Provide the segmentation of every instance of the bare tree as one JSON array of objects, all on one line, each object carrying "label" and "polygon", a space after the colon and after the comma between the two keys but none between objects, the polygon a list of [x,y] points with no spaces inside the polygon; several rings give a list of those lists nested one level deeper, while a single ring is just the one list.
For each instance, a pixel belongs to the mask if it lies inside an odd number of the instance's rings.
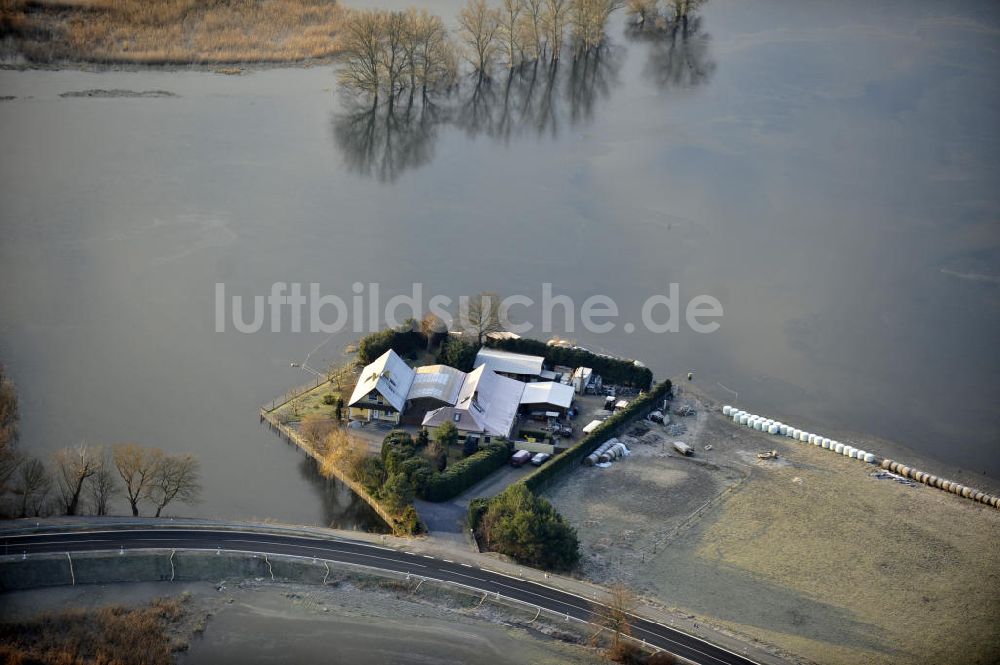
[{"label": "bare tree", "polygon": [[550,61],[555,64],[559,61],[563,47],[566,28],[569,18],[570,0],[544,0],[544,6],[543,21],[550,51]]},{"label": "bare tree", "polygon": [[411,89],[420,86],[422,99],[426,102],[429,92],[447,88],[453,84],[457,75],[457,65],[452,44],[446,29],[440,17],[431,15],[424,10],[411,10],[407,14],[409,35],[407,40],[408,58],[408,65],[410,69]]},{"label": "bare tree", "polygon": [[544,20],[544,0],[523,0],[524,22],[525,39],[530,50],[530,59],[536,62],[542,59],[544,52],[545,29]]},{"label": "bare tree", "polygon": [[583,53],[600,47],[604,41],[607,23],[612,13],[624,5],[624,0],[571,0],[571,17],[574,53],[574,57],[580,57]]},{"label": "bare tree", "polygon": [[14,384],[4,373],[4,368],[0,364],[0,455],[18,439],[18,428],[19,414],[16,390]]},{"label": "bare tree", "polygon": [[185,503],[191,504],[199,501],[201,486],[199,481],[200,467],[198,460],[190,454],[175,456],[166,454],[157,468],[152,481],[146,494],[156,507],[155,517],[160,517],[164,508],[175,500]]},{"label": "bare tree", "polygon": [[108,506],[110,502],[120,491],[116,481],[115,469],[106,451],[102,448],[94,453],[97,460],[97,468],[88,486],[90,500],[95,514],[102,516],[108,514]]},{"label": "bare tree", "polygon": [[521,0],[501,0],[501,6],[499,12],[499,26],[498,33],[508,70],[512,70],[520,63],[523,49],[521,42],[523,26],[522,19],[523,5]]},{"label": "bare tree", "polygon": [[9,447],[0,450],[0,498],[8,491],[10,481],[15,475],[24,461],[24,455],[15,449]]},{"label": "bare tree", "polygon": [[500,296],[493,292],[483,292],[469,300],[466,308],[464,324],[468,330],[476,335],[477,345],[482,345],[484,337],[489,333],[503,331],[500,319]]},{"label": "bare tree", "polygon": [[36,458],[31,457],[26,459],[19,468],[13,493],[18,497],[19,509],[18,513],[20,517],[25,517],[31,514],[37,515],[41,513],[42,508],[51,489],[52,480],[43,462]]},{"label": "bare tree", "polygon": [[635,28],[639,30],[648,29],[655,26],[658,17],[657,6],[657,0],[628,0],[626,6],[626,10]]},{"label": "bare tree", "polygon": [[631,636],[631,620],[637,605],[637,600],[634,592],[622,582],[616,582],[609,587],[607,598],[604,605],[594,605],[594,623],[609,630],[612,634],[612,653],[618,649],[623,636]]},{"label": "bare tree", "polygon": [[125,493],[130,505],[133,516],[139,516],[139,500],[146,497],[164,459],[164,452],[157,448],[145,448],[133,443],[114,446],[113,452],[113,462],[125,485]]},{"label": "bare tree", "polygon": [[408,33],[406,15],[402,12],[394,11],[383,16],[383,27],[384,35],[380,57],[380,63],[391,109],[403,83],[403,75],[407,67],[407,51],[406,42]]},{"label": "bare tree", "polygon": [[427,340],[427,350],[429,351],[438,346],[447,335],[448,331],[447,324],[438,316],[429,311],[422,319],[420,323],[421,332]]},{"label": "bare tree", "polygon": [[382,55],[385,30],[385,21],[382,13],[372,10],[352,10],[347,20],[343,35],[344,64],[339,75],[340,82],[344,85],[372,96],[374,105],[377,105],[378,97],[382,84]]},{"label": "bare tree", "polygon": [[497,11],[489,7],[485,0],[468,0],[467,4],[461,9],[458,18],[460,38],[465,45],[468,52],[468,57],[479,78],[488,78],[496,48],[496,38],[499,27],[499,17]]},{"label": "bare tree", "polygon": [[97,472],[99,464],[93,450],[83,443],[73,448],[65,448],[55,452],[52,457],[56,468],[55,473],[62,507],[67,515],[76,515],[79,509],[81,496],[86,483]]}]

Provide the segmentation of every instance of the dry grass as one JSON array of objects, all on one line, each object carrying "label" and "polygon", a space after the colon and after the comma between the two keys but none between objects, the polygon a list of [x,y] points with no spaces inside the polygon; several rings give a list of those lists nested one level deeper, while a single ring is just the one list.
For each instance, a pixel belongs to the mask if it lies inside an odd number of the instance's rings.
[{"label": "dry grass", "polygon": [[8,51],[12,49],[30,61],[45,63],[65,61],[147,65],[294,62],[328,58],[337,54],[340,48],[339,31],[347,11],[334,0],[0,0],[0,33]]},{"label": "dry grass", "polygon": [[7,663],[49,663],[57,665],[73,665],[87,663],[101,663],[107,665],[168,665],[173,662],[174,646],[167,635],[167,629],[183,617],[186,597],[168,599],[156,599],[146,607],[130,608],[115,606],[90,610],[72,609],[42,614],[32,619],[0,624],[0,661]]}]

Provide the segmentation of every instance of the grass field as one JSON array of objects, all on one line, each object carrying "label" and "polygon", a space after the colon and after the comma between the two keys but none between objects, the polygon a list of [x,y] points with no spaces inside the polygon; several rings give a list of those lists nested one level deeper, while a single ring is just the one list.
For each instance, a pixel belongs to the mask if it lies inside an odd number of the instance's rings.
[{"label": "grass field", "polygon": [[[776,646],[784,653],[816,663],[929,664],[958,662],[983,665],[1000,661],[1000,637],[995,628],[1000,609],[1000,511],[923,485],[914,486],[871,476],[875,467],[813,447],[739,428],[718,413],[719,405],[702,401],[682,438],[696,449],[693,459],[675,456],[668,445],[634,443],[633,455],[607,469],[581,468],[547,494],[580,533],[584,575],[600,583],[623,580],[644,595],[721,628]],[[757,460],[757,451],[778,449],[778,460]]]},{"label": "grass field", "polygon": [[298,62],[332,57],[340,51],[338,34],[346,12],[340,4],[331,0],[0,0],[0,36],[4,37],[6,58],[16,54],[35,63],[80,62],[118,64],[166,65]]}]

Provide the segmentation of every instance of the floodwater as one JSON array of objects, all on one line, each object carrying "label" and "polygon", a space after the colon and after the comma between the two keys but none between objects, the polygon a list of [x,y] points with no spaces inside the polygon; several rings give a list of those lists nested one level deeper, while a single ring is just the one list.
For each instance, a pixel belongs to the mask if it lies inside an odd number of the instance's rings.
[{"label": "floodwater", "polygon": [[[557,77],[504,81],[408,117],[371,118],[344,103],[331,67],[267,69],[238,77],[194,71],[154,72],[0,71],[0,131],[0,356],[19,385],[24,449],[41,454],[74,443],[136,442],[198,454],[204,469],[204,502],[176,513],[367,527],[373,518],[345,488],[319,480],[302,456],[258,424],[257,406],[311,377],[291,362],[322,368],[358,335],[291,332],[287,314],[280,332],[215,332],[215,283],[224,283],[229,295],[267,295],[273,282],[320,283],[322,291],[350,299],[352,283],[380,283],[382,302],[421,281],[425,297],[493,291],[541,299],[543,282],[577,302],[597,292],[615,299],[622,317],[609,334],[565,330],[557,310],[555,334],[645,361],[659,377],[694,371],[698,385],[745,408],[817,429],[851,430],[889,439],[957,466],[1000,476],[1000,358],[1000,249],[997,122],[1000,105],[1000,8],[990,3],[747,3],[709,0],[685,41],[635,39],[613,24],[611,48],[598,59],[563,68]],[[652,294],[665,294],[677,282],[682,305],[700,293],[718,298],[725,310],[717,333],[624,331]],[[62,93],[91,89],[166,90],[176,97],[60,97]],[[460,3],[440,1],[429,8],[450,17]],[[540,308],[514,310],[536,322]]]}]

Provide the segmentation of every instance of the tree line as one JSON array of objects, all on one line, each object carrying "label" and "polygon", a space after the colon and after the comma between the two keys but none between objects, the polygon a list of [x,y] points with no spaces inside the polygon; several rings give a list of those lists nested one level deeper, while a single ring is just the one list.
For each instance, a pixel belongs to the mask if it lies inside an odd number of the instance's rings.
[{"label": "tree line", "polygon": [[607,23],[612,13],[624,5],[624,0],[499,0],[495,5],[483,0],[469,0],[458,14],[456,35],[450,34],[440,17],[412,8],[401,11],[375,10],[353,10],[346,21],[340,82],[347,87],[370,96],[375,107],[383,97],[391,107],[401,95],[407,94],[411,102],[417,95],[425,102],[430,95],[451,89],[458,82],[461,59],[467,63],[479,82],[489,79],[498,66],[509,71],[545,63],[556,65],[569,45],[574,60],[601,47],[605,40]]},{"label": "tree line", "polygon": [[7,517],[92,514],[108,515],[117,499],[125,499],[133,516],[140,516],[142,509],[159,518],[167,506],[175,502],[191,504],[198,502],[201,487],[199,461],[190,454],[171,455],[157,448],[128,444],[109,446],[79,445],[56,451],[46,460],[11,449],[4,451],[0,457],[0,511]]},{"label": "tree line", "polygon": [[131,444],[108,446],[91,446],[82,444],[57,450],[46,460],[21,452],[16,445],[19,433],[19,413],[15,387],[0,366],[0,517],[46,516],[55,514],[76,515],[88,512],[97,515],[108,515],[114,500],[123,496],[129,505],[133,516],[140,516],[140,507],[146,507],[158,517],[173,502],[193,503],[198,501],[200,489],[198,460],[191,455],[170,455],[159,449]]}]

